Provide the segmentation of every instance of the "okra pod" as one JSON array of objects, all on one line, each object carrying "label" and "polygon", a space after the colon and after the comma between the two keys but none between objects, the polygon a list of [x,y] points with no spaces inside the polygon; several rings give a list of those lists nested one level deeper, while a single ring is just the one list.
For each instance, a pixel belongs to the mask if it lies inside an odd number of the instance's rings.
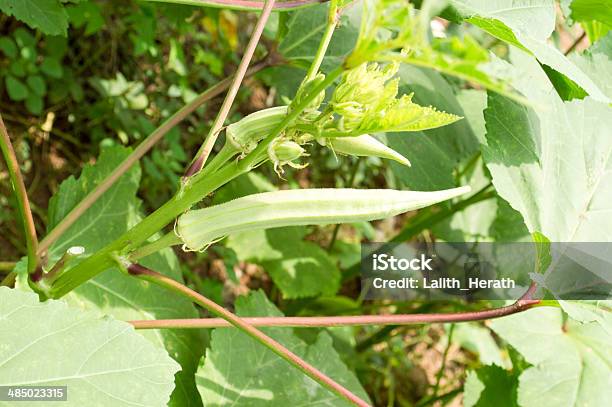
[{"label": "okra pod", "polygon": [[390,190],[386,189],[305,189],[285,190],[255,194],[236,199],[226,203],[202,209],[192,210],[179,217],[175,230],[186,249],[198,251],[228,235],[242,231],[299,225],[318,225],[378,220],[421,208],[464,194],[470,190],[469,185],[458,188],[430,192]]},{"label": "okra pod", "polygon": [[398,152],[387,146],[370,135],[365,135],[350,137],[335,137],[318,139],[319,144],[329,147],[335,152],[340,154],[356,156],[373,156],[393,160],[407,166],[411,165],[409,160]]}]

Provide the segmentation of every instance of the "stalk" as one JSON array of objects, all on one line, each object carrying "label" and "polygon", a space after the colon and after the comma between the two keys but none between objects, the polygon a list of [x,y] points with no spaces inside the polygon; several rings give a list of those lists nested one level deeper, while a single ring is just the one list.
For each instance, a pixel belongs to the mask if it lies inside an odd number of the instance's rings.
[{"label": "stalk", "polygon": [[[291,327],[314,328],[349,326],[366,326],[370,325],[385,326],[395,326],[440,323],[452,323],[478,321],[498,318],[522,312],[539,305],[541,300],[519,300],[511,305],[502,307],[476,311],[448,313],[401,314],[391,315],[363,315],[341,316],[305,317],[260,317],[242,318],[246,323],[258,327]],[[134,320],[128,322],[138,329],[201,329],[231,327],[230,323],[220,318],[195,318],[189,319]]]},{"label": "stalk", "polygon": [[238,154],[238,151],[230,146],[226,143],[222,148],[205,167],[201,170],[202,176],[206,176],[206,174],[210,174],[216,171],[230,160],[230,159]]},{"label": "stalk", "polygon": [[318,48],[310,67],[304,80],[304,83],[314,79],[319,70],[322,63],[328,47],[339,19],[339,15],[338,0],[331,0],[326,27]]},{"label": "stalk", "polygon": [[22,174],[8,132],[0,114],[0,149],[4,157],[17,203],[19,213],[23,224],[26,242],[27,255],[28,261],[27,266],[27,270],[33,280],[39,280],[42,274],[41,269],[37,268],[38,260],[37,256],[38,244],[38,239],[28,197]]},{"label": "stalk", "polygon": [[17,263],[16,262],[4,261],[0,261],[0,271],[9,271],[9,272],[15,267]]},{"label": "stalk", "polygon": [[170,232],[161,237],[155,241],[139,248],[131,253],[129,257],[131,261],[136,261],[147,256],[165,248],[175,245],[181,244],[181,240],[179,238],[174,232]]},{"label": "stalk", "polygon": [[239,329],[269,349],[333,393],[358,406],[369,406],[369,404],[332,379],[276,341],[244,320],[204,296],[176,281],[164,275],[137,264],[130,264],[127,272],[136,277],[148,281],[166,288],[180,295],[187,297],[192,301],[203,307],[212,313],[220,317],[230,325]]}]

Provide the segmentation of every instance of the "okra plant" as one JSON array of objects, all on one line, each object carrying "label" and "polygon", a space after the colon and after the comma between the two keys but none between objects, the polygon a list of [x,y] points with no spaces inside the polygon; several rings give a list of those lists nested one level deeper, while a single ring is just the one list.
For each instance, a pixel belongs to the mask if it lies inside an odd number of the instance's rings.
[{"label": "okra plant", "polygon": [[[441,405],[461,394],[464,406],[492,405],[499,399],[510,405],[604,405],[610,396],[610,301],[563,301],[546,287],[547,270],[551,270],[550,242],[609,241],[612,139],[611,35],[609,17],[579,0],[560,2],[568,21],[581,26],[593,45],[581,54],[572,53],[582,37],[564,55],[548,41],[555,28],[555,0],[444,1],[370,0],[293,1],[167,0],[208,27],[213,15],[227,23],[237,16],[248,22],[250,36],[230,77],[190,100],[133,149],[116,145],[104,148],[95,163],[62,182],[47,206],[46,235],[40,242],[20,164],[4,121],[0,145],[25,238],[23,258],[11,266],[0,288],[0,389],[0,406],[23,398],[67,401],[68,405],[331,405]],[[359,240],[378,240],[369,222],[393,220],[401,227],[393,241],[534,241],[543,260],[515,303],[445,303],[415,304],[373,302],[368,307],[359,293],[349,291],[359,265]],[[194,155],[177,178],[172,198],[146,214],[137,195],[142,172],[137,162],[165,135],[201,106],[216,116]],[[413,370],[407,354],[407,325],[446,322],[435,334],[445,338],[439,372],[429,372],[427,391],[406,394],[399,388]],[[62,1],[0,1],[3,23],[12,16],[42,34],[63,34],[77,7],[103,7],[92,1],[78,6]],[[251,292],[232,303],[209,288],[212,280],[192,271],[193,259],[222,260],[229,287],[239,285],[247,264],[258,266],[271,288]],[[260,73],[269,88],[279,93],[274,102],[240,118],[230,112],[245,78]],[[456,347],[471,358],[462,377],[446,376],[448,350]],[[330,161],[347,171],[334,186],[322,183]],[[190,46],[172,40],[170,59],[188,52]],[[343,239],[339,224],[347,224],[354,238]],[[225,91],[221,107],[205,102]],[[7,55],[10,41],[0,36],[0,48]],[[40,128],[52,134],[53,118]],[[301,187],[297,173],[310,179]],[[172,62],[177,73],[187,67]]]}]

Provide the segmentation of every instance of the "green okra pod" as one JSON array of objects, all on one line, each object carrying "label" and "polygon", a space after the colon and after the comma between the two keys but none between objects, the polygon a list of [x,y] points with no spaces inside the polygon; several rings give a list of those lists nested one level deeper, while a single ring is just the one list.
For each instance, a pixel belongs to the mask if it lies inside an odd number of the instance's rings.
[{"label": "green okra pod", "polygon": [[338,154],[358,156],[373,156],[393,160],[407,166],[411,165],[409,160],[398,152],[387,146],[370,135],[365,135],[350,137],[341,137],[321,138],[317,140],[320,144],[328,147]]},{"label": "green okra pod", "polygon": [[430,192],[389,190],[385,189],[304,189],[286,190],[262,193],[247,196],[207,208],[192,210],[179,217],[175,230],[187,250],[201,250],[210,244],[230,234],[244,231],[298,225],[316,225],[379,220],[421,208],[464,194],[470,190],[469,186]]}]

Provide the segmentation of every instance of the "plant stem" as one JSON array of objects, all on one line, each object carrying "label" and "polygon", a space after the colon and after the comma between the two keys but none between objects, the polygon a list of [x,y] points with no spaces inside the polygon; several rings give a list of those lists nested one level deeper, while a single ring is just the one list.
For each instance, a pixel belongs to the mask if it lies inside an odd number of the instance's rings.
[{"label": "plant stem", "polygon": [[185,177],[189,177],[198,172],[203,168],[210,154],[229,112],[243,80],[249,64],[252,58],[276,0],[266,0],[265,4],[249,40],[249,42],[222,105],[204,142],[196,154],[185,174]]},{"label": "plant stem", "polygon": [[314,79],[319,70],[338,22],[339,18],[338,0],[331,0],[328,16],[326,28],[315,55],[304,80],[304,83]]},{"label": "plant stem", "polygon": [[173,232],[169,232],[153,242],[142,246],[134,251],[129,255],[129,259],[134,262],[140,259],[156,252],[167,247],[180,244],[182,242],[177,235]]},{"label": "plant stem", "polygon": [[263,345],[294,366],[314,380],[334,393],[352,403],[359,406],[369,406],[367,403],[311,365],[292,352],[281,344],[254,327],[243,319],[230,312],[221,306],[191,289],[176,281],[164,275],[137,264],[131,264],[128,268],[128,272],[132,275],[139,278],[156,284],[164,287],[176,293],[187,297],[192,301],[203,307],[212,313],[220,317],[227,323],[239,329]]},{"label": "plant stem", "polygon": [[[340,326],[391,325],[406,325],[440,323],[452,323],[487,320],[506,316],[525,311],[540,304],[540,300],[536,300],[531,297],[532,293],[531,287],[524,296],[511,305],[502,307],[475,311],[448,313],[403,314],[391,315],[364,315],[342,316],[306,317],[260,317],[244,318],[244,321],[254,326],[265,327],[336,327]],[[141,320],[129,321],[136,329],[176,329],[180,328],[191,329],[228,327],[232,325],[223,319],[217,318],[189,319]]]},{"label": "plant stem", "polygon": [[17,263],[16,262],[12,262],[0,261],[0,271],[10,271],[14,268]]},{"label": "plant stem", "polygon": [[422,407],[433,404],[439,401],[443,402],[439,405],[445,405],[449,402],[460,393],[463,391],[463,387],[459,387],[448,392],[444,394],[437,396],[434,398],[430,398],[419,401],[414,407]]},{"label": "plant stem", "polygon": [[6,163],[11,183],[14,192],[24,229],[28,261],[27,270],[33,279],[39,279],[43,271],[37,268],[38,260],[37,256],[38,244],[38,240],[34,222],[27,193],[17,158],[14,151],[8,132],[0,114],[0,147]]},{"label": "plant stem", "polygon": [[436,377],[436,382],[433,389],[432,393],[431,398],[436,398],[439,388],[442,376],[443,376],[447,358],[450,347],[452,343],[452,339],[455,327],[455,324],[450,324],[450,328],[448,336],[447,343],[442,356],[441,366],[438,370]]},{"label": "plant stem", "polygon": [[[141,158],[162,138],[173,128],[199,107],[207,101],[217,96],[230,86],[232,77],[228,77],[202,93],[193,100],[184,106],[169,118],[152,133],[101,182],[80,201],[78,205],[74,207],[41,242],[38,251],[38,255],[41,255],[89,208],[127,171]],[[276,63],[273,57],[269,57],[252,66],[247,72],[248,77]]]},{"label": "plant stem", "polygon": [[206,176],[206,174],[210,174],[216,171],[226,163],[233,157],[239,153],[237,149],[230,145],[230,143],[226,142],[219,152],[212,159],[201,171],[202,176]]},{"label": "plant stem", "polygon": [[84,247],[78,246],[73,246],[68,249],[63,255],[44,276],[45,279],[51,281],[58,275],[63,271],[67,264],[70,260],[83,254],[85,251]]},{"label": "plant stem", "polygon": [[565,57],[566,56],[574,50],[578,45],[586,36],[587,35],[586,31],[583,31],[582,33],[572,44],[564,53]]}]

